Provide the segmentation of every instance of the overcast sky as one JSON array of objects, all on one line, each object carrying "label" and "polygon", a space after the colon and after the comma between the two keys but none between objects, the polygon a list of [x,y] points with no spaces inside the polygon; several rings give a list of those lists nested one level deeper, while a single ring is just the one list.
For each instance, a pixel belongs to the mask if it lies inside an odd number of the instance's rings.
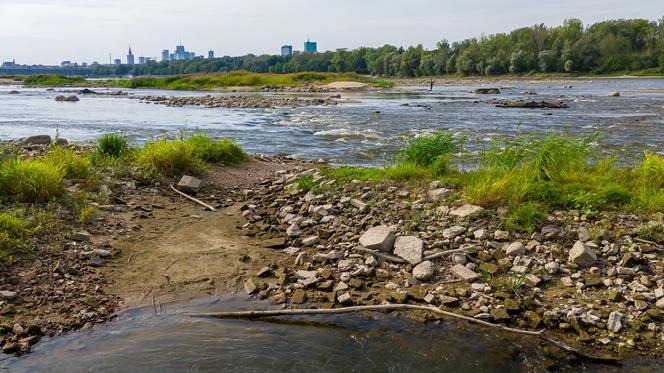
[{"label": "overcast sky", "polygon": [[548,25],[558,25],[565,19],[575,17],[587,24],[602,20],[618,18],[644,18],[654,20],[664,16],[664,0],[566,0],[544,1],[522,0],[399,0],[78,0],[0,0],[0,61],[16,59],[17,63],[57,64],[64,60],[108,63],[109,52],[116,58],[123,58],[130,43],[136,55],[158,57],[162,49],[173,49],[180,39],[188,50],[205,55],[209,49],[215,50],[217,56],[270,53],[277,54],[282,44],[291,44],[299,51],[308,36],[318,42],[320,51],[365,46],[380,46],[387,43],[406,46],[421,43],[427,48],[434,48],[435,42],[445,38],[454,42],[468,37],[509,31],[515,28],[542,22]]}]

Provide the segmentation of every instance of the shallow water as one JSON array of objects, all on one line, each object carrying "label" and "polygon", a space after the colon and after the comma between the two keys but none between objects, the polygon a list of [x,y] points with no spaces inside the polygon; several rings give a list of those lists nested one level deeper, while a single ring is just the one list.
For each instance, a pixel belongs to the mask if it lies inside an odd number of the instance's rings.
[{"label": "shallow water", "polygon": [[[164,306],[161,315],[154,315],[152,307],[124,312],[117,321],[91,330],[46,340],[36,345],[32,353],[20,358],[6,356],[0,357],[0,367],[13,372],[31,372],[48,370],[52,372],[272,372],[409,372],[432,371],[457,372],[544,372],[543,363],[545,359],[534,347],[536,343],[532,338],[517,338],[494,331],[450,321],[425,325],[394,316],[375,314],[328,316],[284,317],[270,321],[220,320],[212,318],[186,316],[194,313],[226,310],[266,308],[267,304],[250,301],[243,297],[223,297]],[[565,365],[563,371],[619,371],[624,368],[630,371],[655,371],[658,361],[628,359],[623,368],[603,365]]]},{"label": "shallow water", "polygon": [[[503,94],[493,96],[469,94],[465,91],[476,87],[438,87],[432,92],[415,88],[401,93],[369,93],[341,94],[355,103],[324,107],[257,109],[238,109],[187,107],[178,108],[144,103],[124,98],[79,95],[81,101],[77,103],[55,102],[53,98],[60,92],[49,92],[44,89],[0,86],[0,140],[45,133],[56,135],[56,127],[61,137],[76,141],[90,141],[107,131],[125,131],[137,144],[155,136],[176,135],[181,131],[198,129],[209,132],[212,136],[236,138],[251,153],[292,154],[311,159],[323,158],[336,163],[379,165],[391,160],[404,140],[420,133],[437,129],[447,129],[466,135],[471,149],[478,149],[480,144],[501,135],[551,131],[590,134],[600,130],[600,141],[624,156],[639,156],[644,148],[664,153],[664,79],[624,79],[620,80],[582,80],[564,83],[516,83],[503,87]],[[525,98],[534,100],[567,101],[571,108],[558,110],[506,109],[497,108],[485,101],[492,98]],[[201,95],[205,93],[138,90],[129,90],[133,95]],[[609,91],[620,91],[623,97],[606,97]],[[11,89],[18,89],[22,94],[8,95]],[[524,96],[523,91],[534,91],[538,95]]]}]

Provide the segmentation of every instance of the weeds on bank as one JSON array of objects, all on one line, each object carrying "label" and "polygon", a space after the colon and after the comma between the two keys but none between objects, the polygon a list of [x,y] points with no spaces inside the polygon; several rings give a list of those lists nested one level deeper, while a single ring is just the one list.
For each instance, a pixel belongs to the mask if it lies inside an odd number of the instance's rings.
[{"label": "weeds on bank", "polygon": [[124,135],[115,133],[109,133],[105,134],[98,138],[97,143],[97,151],[103,156],[116,159],[127,153],[129,147],[128,144],[128,139]]},{"label": "weeds on bank", "polygon": [[175,140],[170,140],[162,138],[154,142],[147,142],[143,148],[137,149],[134,159],[135,164],[144,175],[151,177],[158,175],[165,176],[173,176],[187,173],[202,174],[207,171],[207,163],[214,163],[226,165],[238,164],[248,158],[239,145],[228,139],[214,140],[203,134],[195,134],[188,138],[181,137]]},{"label": "weeds on bank", "polygon": [[518,294],[519,290],[524,286],[527,274],[525,273],[510,273],[498,275],[491,274],[485,271],[481,271],[481,281],[486,284],[490,286],[494,291],[502,291],[511,292]]},{"label": "weeds on bank", "polygon": [[314,181],[314,177],[311,175],[305,175],[297,178],[295,184],[298,190],[303,192],[306,193],[313,190],[317,187],[317,183]]}]

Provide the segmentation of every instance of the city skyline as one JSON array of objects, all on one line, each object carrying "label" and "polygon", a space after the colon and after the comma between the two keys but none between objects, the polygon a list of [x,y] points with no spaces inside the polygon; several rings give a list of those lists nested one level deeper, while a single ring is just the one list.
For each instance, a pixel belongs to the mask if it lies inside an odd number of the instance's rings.
[{"label": "city skyline", "polygon": [[[370,0],[359,3],[347,0],[313,5],[303,0],[287,0],[278,3],[254,0],[225,2],[223,7],[213,0],[191,0],[185,4],[146,0],[116,0],[111,2],[99,0],[73,0],[65,4],[55,0],[3,0],[0,4],[0,60],[14,60],[27,64],[58,64],[64,60],[107,63],[109,53],[124,60],[127,46],[130,41],[137,56],[159,57],[164,45],[172,45],[178,39],[203,56],[207,50],[215,50],[218,56],[235,56],[249,54],[279,54],[280,45],[301,45],[307,34],[319,42],[322,50],[335,50],[339,48],[378,47],[387,44],[402,46],[422,44],[429,49],[442,39],[457,41],[465,38],[504,32],[538,23],[554,26],[569,18],[578,18],[588,24],[607,19],[624,18],[643,18],[654,20],[663,16],[660,0],[642,0],[637,8],[628,0],[588,0],[581,4],[571,0],[560,0],[554,4],[541,4],[533,8],[527,0],[519,0],[497,3],[486,0],[469,1],[461,4],[449,1],[415,0],[405,6],[399,3]],[[512,12],[517,7],[526,11]],[[269,37],[265,38],[265,30],[269,30]],[[181,23],[187,27],[175,27]]]}]

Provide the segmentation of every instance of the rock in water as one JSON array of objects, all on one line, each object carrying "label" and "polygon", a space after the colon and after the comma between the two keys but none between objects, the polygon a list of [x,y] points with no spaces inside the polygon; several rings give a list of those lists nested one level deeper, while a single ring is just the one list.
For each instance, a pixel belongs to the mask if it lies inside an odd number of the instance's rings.
[{"label": "rock in water", "polygon": [[423,244],[422,240],[417,237],[413,236],[404,236],[402,237],[397,237],[394,244],[394,254],[412,264],[417,264],[421,262],[422,258],[423,248]]},{"label": "rock in water", "polygon": [[183,192],[193,194],[197,193],[200,189],[202,183],[200,179],[191,176],[185,175],[180,180],[177,185],[178,189]]},{"label": "rock in water", "polygon": [[610,97],[619,97],[621,96],[620,92],[609,92],[607,96]]},{"label": "rock in water", "polygon": [[421,280],[425,280],[429,279],[433,276],[434,272],[434,264],[430,261],[424,261],[413,268],[413,275],[416,279]]},{"label": "rock in water", "polygon": [[395,237],[392,231],[385,225],[381,225],[369,229],[360,237],[359,242],[362,246],[368,249],[389,252],[392,250],[395,241]]},{"label": "rock in water", "polygon": [[574,263],[582,267],[586,268],[591,266],[597,261],[597,257],[593,249],[592,249],[582,242],[581,241],[577,241],[572,248],[569,253],[569,261]]},{"label": "rock in water", "polygon": [[[70,102],[78,102],[79,100],[79,98],[77,96],[73,95],[69,96],[67,96],[62,99],[61,101]],[[57,97],[56,100],[57,102]]]},{"label": "rock in water", "polygon": [[47,135],[34,135],[36,136],[31,136],[21,139],[20,142],[24,144],[31,145],[49,145],[53,142],[51,136]]}]

